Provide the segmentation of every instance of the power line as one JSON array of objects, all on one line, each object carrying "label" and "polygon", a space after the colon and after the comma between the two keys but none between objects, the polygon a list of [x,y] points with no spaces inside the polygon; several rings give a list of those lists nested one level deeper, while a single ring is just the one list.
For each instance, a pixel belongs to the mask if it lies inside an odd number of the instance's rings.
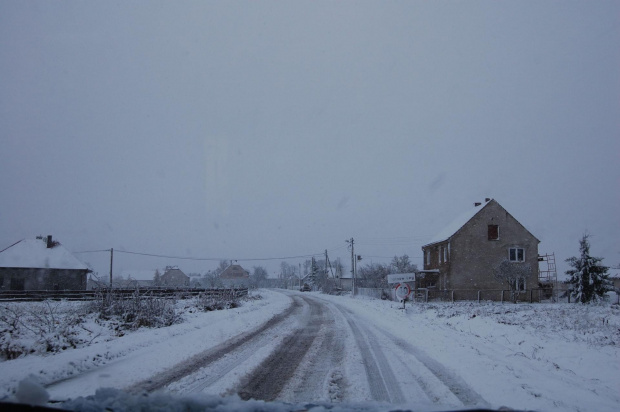
[{"label": "power line", "polygon": [[[204,261],[211,261],[232,260],[230,259],[218,258],[178,256],[168,255],[122,250],[115,250],[116,253],[120,253],[152,257],[181,260]],[[316,254],[311,254],[292,256],[260,258],[252,258],[232,259],[236,261],[258,261],[281,260],[290,259],[309,258],[322,255],[322,253],[314,253]],[[98,250],[75,252],[76,254],[83,253],[87,253],[110,252],[110,249],[106,249],[102,250]]]},{"label": "power line", "polygon": [[[392,259],[397,256],[375,256],[365,255],[362,257],[366,258],[370,258],[387,259]],[[409,256],[410,259],[423,259],[423,257],[421,256]]]},{"label": "power line", "polygon": [[96,250],[88,251],[72,252],[72,253],[76,254],[91,253],[108,252],[110,252],[110,249],[105,249],[101,250]]}]

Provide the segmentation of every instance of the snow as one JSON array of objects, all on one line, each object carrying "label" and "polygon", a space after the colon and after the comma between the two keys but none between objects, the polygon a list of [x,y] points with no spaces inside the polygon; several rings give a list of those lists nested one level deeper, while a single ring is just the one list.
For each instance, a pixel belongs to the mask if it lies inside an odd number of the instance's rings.
[{"label": "snow", "polygon": [[[408,304],[403,312],[399,303],[348,296],[332,296],[311,292],[303,295],[343,308],[342,314],[373,333],[365,338],[369,345],[382,345],[387,363],[394,365],[395,381],[404,382],[407,368],[415,368],[428,375],[428,381],[437,383],[428,387],[425,395],[438,400],[434,407],[462,408],[454,393],[446,389],[446,382],[472,390],[471,397],[479,396],[482,406],[552,411],[616,411],[620,402],[620,308],[616,305],[475,303],[471,302]],[[299,293],[261,290],[262,300],[248,301],[238,308],[213,312],[185,312],[184,323],[160,329],[143,329],[118,337],[106,332],[102,326],[93,332],[102,334],[89,345],[47,356],[31,355],[0,363],[0,386],[4,397],[16,396],[22,402],[31,398],[39,403],[48,393],[52,400],[73,399],[65,407],[86,409],[86,405],[124,405],[133,409],[171,408],[178,410],[196,410],[207,408],[226,410],[278,410],[303,409],[298,402],[283,403],[245,402],[234,396],[196,395],[186,396],[163,394],[135,397],[113,388],[122,388],[189,359],[198,353],[221,344],[236,335],[252,330],[286,309],[291,301],[290,295]],[[344,398],[338,392],[332,397],[342,409],[371,410],[389,408],[369,401],[363,355],[354,350],[356,343],[351,333],[345,339],[345,368],[330,373],[332,381],[345,379],[350,386]],[[257,365],[257,361],[238,365],[228,378],[218,383],[217,391],[222,393]],[[393,341],[415,353],[415,364],[401,365],[402,353],[388,347]],[[281,341],[289,325],[271,338],[272,342],[255,350],[267,353]],[[68,380],[42,390],[36,384],[45,385],[82,373],[80,379]],[[431,410],[434,404],[422,400],[411,409]],[[320,410],[330,400],[318,399],[314,409]],[[280,400],[295,399],[285,393]],[[314,408],[304,403],[305,410]]]},{"label": "snow", "polygon": [[75,269],[84,270],[89,268],[73,256],[66,248],[59,244],[52,248],[47,248],[46,239],[24,239],[0,252],[0,267],[23,268],[40,268],[63,269]]},{"label": "snow", "polygon": [[447,226],[440,232],[433,237],[429,243],[423,246],[427,246],[439,242],[446,240],[456,233],[459,230],[468,222],[490,202],[485,202],[480,205],[467,210],[460,215],[456,218]]},{"label": "snow", "polygon": [[409,305],[405,314],[395,308],[400,305],[392,302],[357,299],[343,299],[343,303],[366,321],[381,325],[385,330],[415,346],[421,354],[441,363],[463,379],[493,407],[507,406],[519,409],[550,410],[616,410],[620,402],[620,376],[618,368],[620,357],[620,308],[608,305],[543,304],[449,303]]}]

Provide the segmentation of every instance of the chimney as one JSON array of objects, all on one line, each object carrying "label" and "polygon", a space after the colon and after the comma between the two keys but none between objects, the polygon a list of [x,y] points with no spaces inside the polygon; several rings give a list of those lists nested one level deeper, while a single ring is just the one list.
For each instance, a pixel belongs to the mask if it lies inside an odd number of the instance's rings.
[{"label": "chimney", "polygon": [[477,202],[473,204],[475,205],[473,206],[477,207],[481,205],[481,203],[479,202]]},{"label": "chimney", "polygon": [[485,198],[485,202],[489,202],[491,199],[492,198]]},{"label": "chimney", "polygon": [[53,246],[52,235],[48,235],[47,238],[47,248],[52,248]]}]

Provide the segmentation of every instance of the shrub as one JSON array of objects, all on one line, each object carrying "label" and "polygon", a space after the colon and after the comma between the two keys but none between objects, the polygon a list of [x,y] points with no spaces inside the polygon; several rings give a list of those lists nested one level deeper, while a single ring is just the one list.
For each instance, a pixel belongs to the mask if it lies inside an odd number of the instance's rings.
[{"label": "shrub", "polygon": [[69,348],[74,348],[86,342],[80,336],[80,330],[83,317],[83,308],[72,305],[67,309],[63,307],[63,302],[54,302],[47,301],[28,304],[26,307],[18,303],[7,304],[0,306],[0,358],[6,360],[13,359],[29,353],[59,352]]},{"label": "shrub", "polygon": [[120,329],[134,330],[143,327],[163,327],[172,325],[180,322],[181,318],[177,313],[175,309],[176,300],[153,296],[150,292],[142,294],[137,290],[129,297],[116,293],[112,290],[105,290],[100,293],[97,298],[91,305],[92,310],[98,313],[99,318],[103,320],[115,320],[120,322]]}]

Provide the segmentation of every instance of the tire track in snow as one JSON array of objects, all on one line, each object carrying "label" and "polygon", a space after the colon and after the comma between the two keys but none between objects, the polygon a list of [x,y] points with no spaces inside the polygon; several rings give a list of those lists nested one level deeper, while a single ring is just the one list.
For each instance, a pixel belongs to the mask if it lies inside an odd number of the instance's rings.
[{"label": "tire track in snow", "polygon": [[460,377],[451,371],[442,364],[411,344],[386,332],[384,333],[397,345],[412,355],[418,360],[458,398],[462,402],[464,406],[472,406],[487,407],[490,405]]},{"label": "tire track in snow", "polygon": [[269,401],[275,400],[278,395],[293,376],[297,368],[317,337],[323,318],[324,306],[310,299],[304,297],[303,299],[311,308],[305,324],[282,342],[275,351],[244,379],[235,392],[244,400],[255,399]]},{"label": "tire track in snow", "polygon": [[[415,347],[402,339],[396,337],[385,330],[381,329],[382,334],[406,353],[410,354],[444,385],[465,406],[478,406],[485,407],[490,405],[460,377],[451,371],[442,364],[429,356],[421,350]],[[369,382],[371,385],[371,393],[376,400],[384,400],[397,402],[398,394],[392,399],[381,398],[387,391],[387,389],[392,387],[399,388],[397,380],[391,370],[376,338],[366,327],[365,332],[369,338],[370,344],[377,361],[374,367],[371,361],[368,366],[366,365],[369,376]],[[376,378],[378,374],[377,370],[380,365],[386,365],[380,372],[384,372],[384,382],[388,385],[383,385],[377,382],[378,387],[373,390],[373,386],[371,380]],[[336,304],[336,307],[343,313],[350,325],[354,323],[354,313],[347,308]],[[359,328],[355,326],[353,330],[356,337],[356,341],[364,346],[363,338],[358,340]],[[364,352],[367,352],[361,347],[359,348]],[[419,386],[426,391],[423,385]],[[432,396],[433,393],[427,393]],[[401,398],[402,394],[399,389]],[[357,328],[358,332],[354,331]]]},{"label": "tire track in snow", "polygon": [[348,333],[345,324],[340,320],[336,321],[333,305],[327,305],[321,301],[321,305],[326,309],[322,311],[321,325],[313,345],[302,360],[292,378],[281,391],[279,398],[286,402],[312,402],[323,401],[331,403],[341,402],[346,395],[345,390],[346,379],[343,374],[343,361],[345,349],[344,338]]},{"label": "tire track in snow", "polygon": [[[260,327],[251,332],[239,335],[215,347],[193,356],[189,359],[179,364],[148,379],[137,383],[125,389],[131,393],[137,393],[152,392],[163,388],[188,376],[236,351],[248,345],[253,345],[257,338],[274,328],[292,315],[295,311],[301,307],[301,303],[297,299],[293,299],[291,306],[284,312],[275,316]],[[218,379],[223,375],[214,375],[213,381]]]},{"label": "tire track in snow", "polygon": [[343,314],[348,324],[352,331],[362,356],[372,398],[377,401],[389,402],[396,404],[401,404],[405,402],[405,398],[401,390],[397,380],[380,346],[378,345],[376,337],[366,328],[362,331],[357,325],[353,317],[349,312],[338,305],[334,305]]}]

